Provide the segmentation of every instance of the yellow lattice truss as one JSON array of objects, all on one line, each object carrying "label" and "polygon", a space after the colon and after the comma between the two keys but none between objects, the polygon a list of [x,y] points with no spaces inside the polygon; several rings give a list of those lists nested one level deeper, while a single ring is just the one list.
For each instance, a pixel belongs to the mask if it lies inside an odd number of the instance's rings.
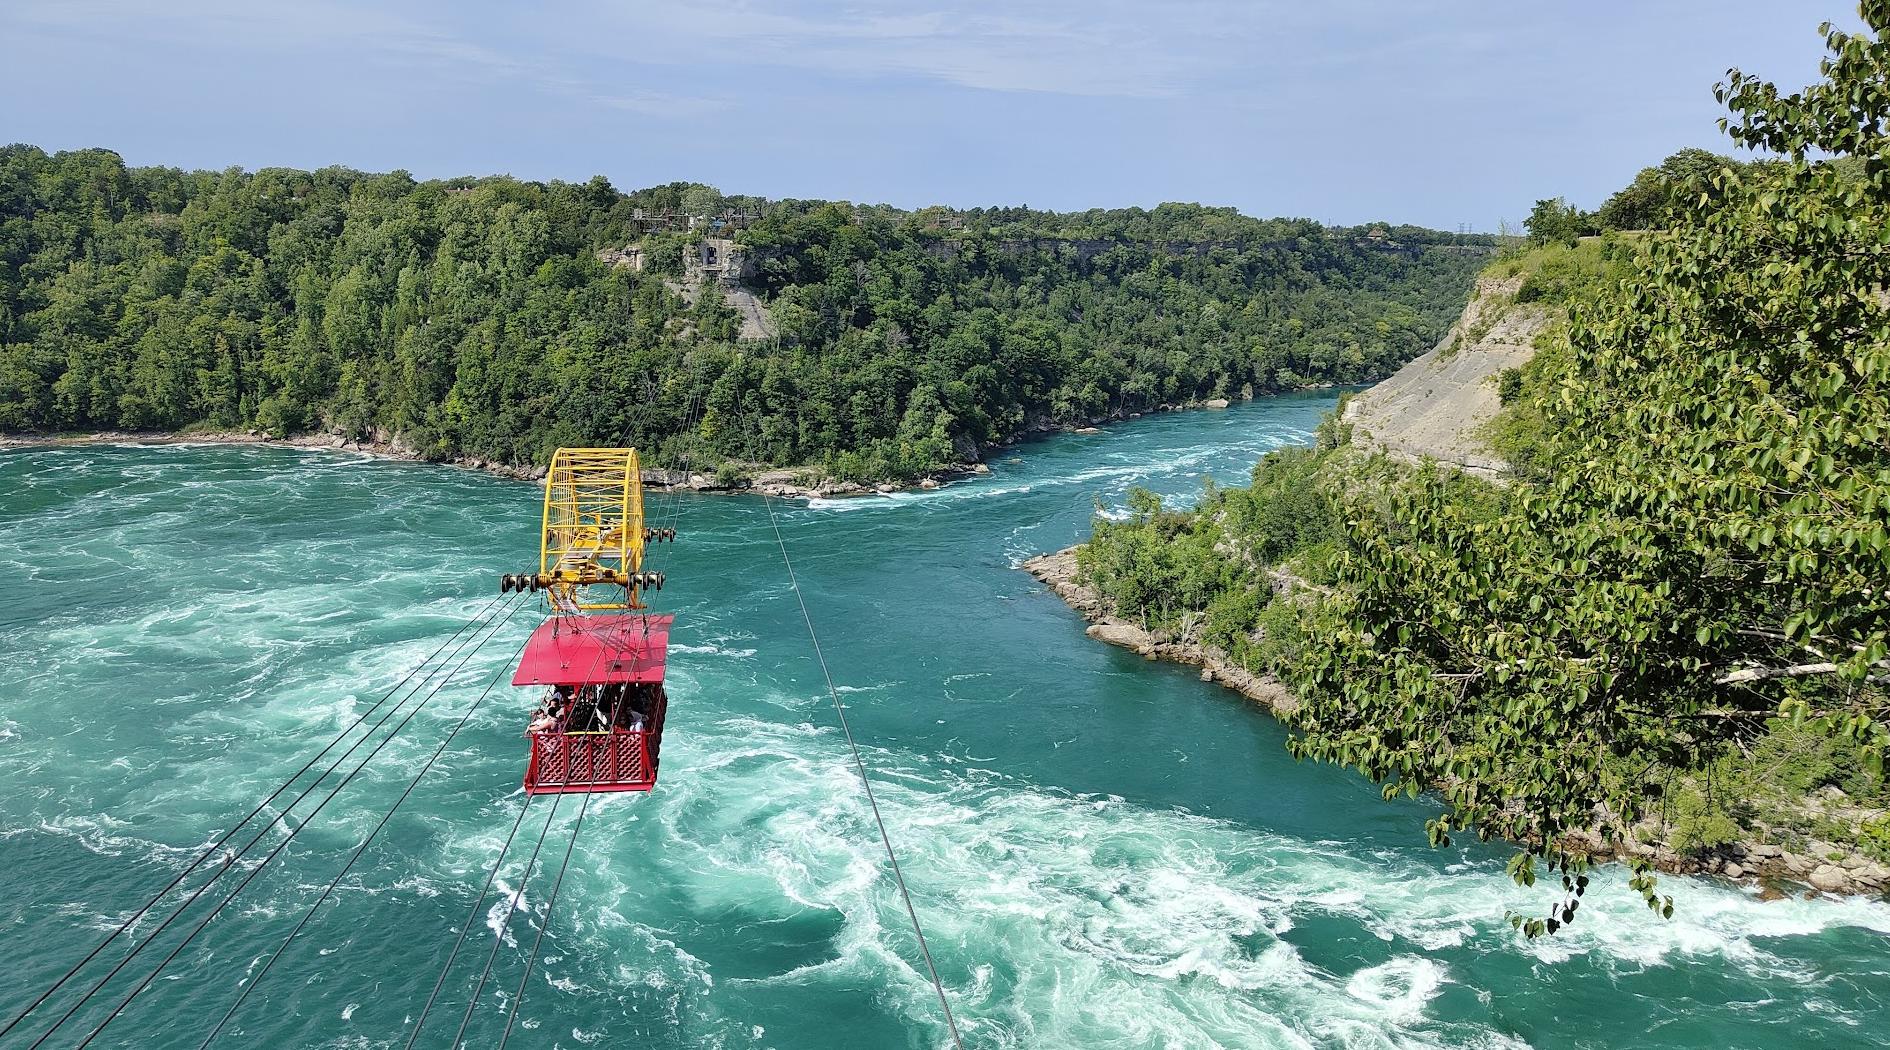
[{"label": "yellow lattice truss", "polygon": [[[555,453],[546,478],[538,585],[550,593],[554,605],[564,611],[643,608],[638,591],[652,582],[641,572],[646,539],[639,458],[633,448],[561,448]],[[579,589],[600,584],[622,588],[621,598],[610,601],[590,601]]]}]

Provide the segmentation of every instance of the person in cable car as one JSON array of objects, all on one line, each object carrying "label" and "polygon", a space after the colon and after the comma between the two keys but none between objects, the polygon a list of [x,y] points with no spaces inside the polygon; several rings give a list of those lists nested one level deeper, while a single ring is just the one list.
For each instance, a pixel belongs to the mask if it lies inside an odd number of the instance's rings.
[{"label": "person in cable car", "polygon": [[622,719],[627,729],[632,732],[642,732],[647,730],[651,708],[649,687],[640,684],[624,686],[624,695],[622,703]]},{"label": "person in cable car", "polygon": [[527,734],[549,732],[559,730],[566,721],[569,705],[568,695],[561,685],[549,692],[527,729]]},{"label": "person in cable car", "polygon": [[567,732],[591,732],[597,730],[596,687],[585,687],[580,689],[567,722]]}]

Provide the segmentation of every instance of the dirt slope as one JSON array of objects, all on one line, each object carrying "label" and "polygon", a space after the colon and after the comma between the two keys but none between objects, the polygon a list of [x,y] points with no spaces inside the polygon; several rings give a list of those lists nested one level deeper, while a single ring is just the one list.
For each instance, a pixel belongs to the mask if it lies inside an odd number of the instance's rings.
[{"label": "dirt slope", "polygon": [[1477,437],[1500,407],[1496,383],[1499,372],[1525,363],[1534,353],[1533,342],[1549,319],[1547,309],[1514,302],[1522,278],[1482,278],[1463,314],[1437,346],[1348,403],[1343,419],[1354,426],[1355,440],[1367,441],[1412,462],[1429,457],[1486,477],[1502,473],[1506,466]]}]

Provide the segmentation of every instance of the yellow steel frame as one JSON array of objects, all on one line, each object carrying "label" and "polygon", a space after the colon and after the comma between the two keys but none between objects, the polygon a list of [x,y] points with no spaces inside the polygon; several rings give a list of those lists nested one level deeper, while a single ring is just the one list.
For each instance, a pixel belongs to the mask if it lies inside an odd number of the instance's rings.
[{"label": "yellow steel frame", "polygon": [[[564,611],[642,609],[636,573],[641,569],[645,544],[644,514],[639,459],[634,448],[560,448],[555,454],[546,477],[541,536],[540,579],[550,593],[555,606]],[[601,602],[581,600],[578,588],[605,583],[623,588],[622,600]]]}]

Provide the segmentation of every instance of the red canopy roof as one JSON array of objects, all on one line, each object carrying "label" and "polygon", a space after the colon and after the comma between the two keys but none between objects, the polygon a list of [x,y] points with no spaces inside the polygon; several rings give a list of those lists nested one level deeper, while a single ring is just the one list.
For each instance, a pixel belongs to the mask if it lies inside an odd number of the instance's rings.
[{"label": "red canopy roof", "polygon": [[529,640],[511,684],[517,686],[540,684],[657,683],[663,680],[672,615],[591,615],[554,617],[540,625]]}]

